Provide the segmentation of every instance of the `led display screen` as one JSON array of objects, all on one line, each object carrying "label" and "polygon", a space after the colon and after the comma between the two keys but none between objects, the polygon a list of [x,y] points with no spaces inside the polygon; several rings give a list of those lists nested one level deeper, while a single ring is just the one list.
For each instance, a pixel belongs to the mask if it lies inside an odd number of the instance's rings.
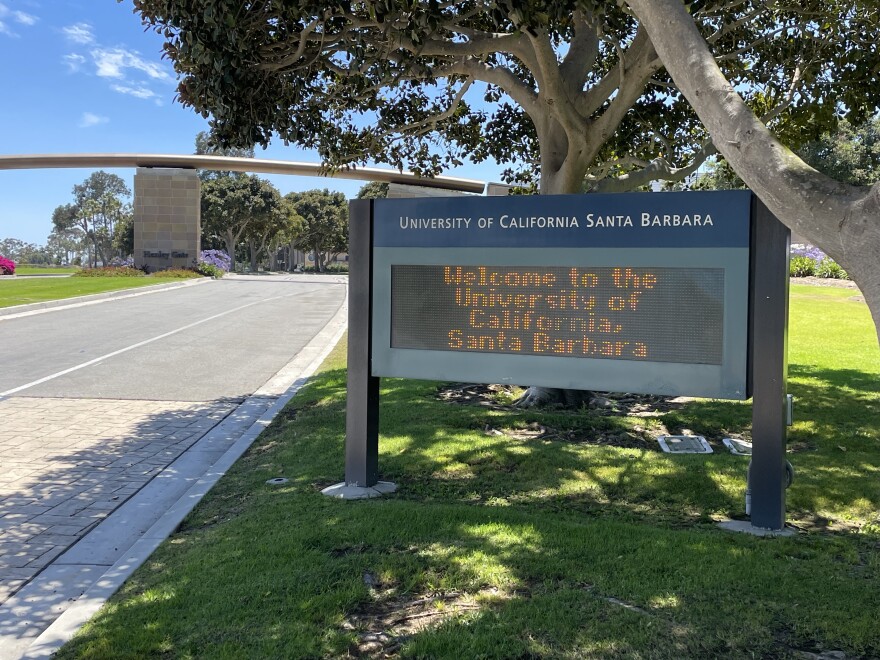
[{"label": "led display screen", "polygon": [[[584,358],[719,365],[722,360],[724,270],[715,268],[670,268],[526,266],[454,266],[392,265],[391,270],[391,348]],[[680,319],[699,319],[699,323],[682,323]]]}]

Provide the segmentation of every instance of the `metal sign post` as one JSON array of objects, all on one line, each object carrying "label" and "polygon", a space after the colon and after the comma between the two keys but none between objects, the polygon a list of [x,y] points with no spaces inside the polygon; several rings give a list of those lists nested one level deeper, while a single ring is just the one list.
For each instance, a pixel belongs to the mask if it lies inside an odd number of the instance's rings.
[{"label": "metal sign post", "polygon": [[372,346],[372,340],[370,327],[372,315],[372,200],[352,200],[350,204],[350,244],[348,357],[345,466],[345,484],[368,489],[378,483],[379,378],[372,376],[370,367]]},{"label": "metal sign post", "polygon": [[781,531],[785,524],[787,405],[787,336],[788,320],[790,231],[756,197],[754,203],[751,257],[752,261],[751,312],[751,373],[753,402],[752,425],[752,460],[749,485],[752,494],[751,521],[753,527]]}]

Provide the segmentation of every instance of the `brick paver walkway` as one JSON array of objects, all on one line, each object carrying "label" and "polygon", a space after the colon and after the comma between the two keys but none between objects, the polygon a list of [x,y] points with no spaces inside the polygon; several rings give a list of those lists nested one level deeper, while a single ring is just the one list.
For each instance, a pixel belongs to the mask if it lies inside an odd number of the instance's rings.
[{"label": "brick paver walkway", "polygon": [[197,403],[183,402],[92,399],[61,399],[16,397],[0,399],[0,605],[161,471],[234,409],[238,401]]}]

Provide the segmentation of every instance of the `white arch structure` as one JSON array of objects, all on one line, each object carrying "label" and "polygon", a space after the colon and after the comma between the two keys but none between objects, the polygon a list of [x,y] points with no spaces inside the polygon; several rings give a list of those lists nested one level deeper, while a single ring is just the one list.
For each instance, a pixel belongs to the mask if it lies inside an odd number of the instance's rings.
[{"label": "white arch structure", "polygon": [[383,182],[441,189],[445,191],[484,194],[487,185],[481,181],[449,177],[423,178],[413,173],[386,169],[349,167],[336,170],[328,170],[320,165],[290,161],[206,155],[140,154],[82,154],[0,155],[0,170],[63,168],[137,168],[134,189],[134,256],[136,265],[157,269],[189,265],[200,250],[200,199],[199,180],[194,171],[200,169],[323,177]]},{"label": "white arch structure", "polygon": [[83,154],[70,154],[0,155],[0,170],[59,168],[169,168],[214,170],[312,176],[405,184],[480,194],[484,192],[486,183],[475,180],[442,176],[433,178],[422,177],[413,173],[386,169],[365,167],[352,167],[330,171],[320,165],[291,161],[206,155],[144,154]]}]

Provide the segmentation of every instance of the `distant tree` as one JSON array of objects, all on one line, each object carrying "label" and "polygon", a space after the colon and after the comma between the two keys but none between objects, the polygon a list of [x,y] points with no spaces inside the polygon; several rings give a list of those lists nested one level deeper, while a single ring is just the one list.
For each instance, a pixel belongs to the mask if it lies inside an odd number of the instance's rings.
[{"label": "distant tree", "polygon": [[286,196],[296,213],[304,219],[299,235],[295,237],[294,243],[298,249],[313,253],[317,272],[324,272],[326,261],[333,255],[347,251],[348,241],[348,223],[347,200],[342,193],[332,193],[326,189],[322,190],[315,189],[300,193],[290,193]]},{"label": "distant tree", "polygon": [[271,211],[256,215],[249,224],[244,237],[247,243],[251,271],[255,272],[259,269],[260,257],[265,251],[269,242],[278,232],[283,230],[286,217],[285,209],[280,194],[274,186],[269,184],[271,191]]},{"label": "distant tree", "polygon": [[289,244],[301,233],[304,222],[303,218],[297,214],[288,200],[282,199],[281,215],[278,230],[269,238],[269,249],[270,269],[277,270],[277,256],[283,247],[287,254],[286,258],[288,270],[292,271],[294,267],[290,252]]},{"label": "distant tree", "polygon": [[100,171],[92,173],[83,183],[73,187],[74,203],[57,206],[52,215],[53,231],[69,236],[74,232],[78,233],[91,244],[92,265],[96,266],[99,260],[106,262],[115,254],[126,256],[131,252],[121,253],[117,252],[118,246],[124,246],[124,242],[115,242],[117,228],[124,228],[131,222],[132,212],[131,205],[124,200],[131,196],[131,191],[123,180],[116,175]]},{"label": "distant tree", "polygon": [[364,184],[357,193],[357,199],[367,199],[386,198],[389,190],[389,184],[385,182],[379,182],[374,181]]},{"label": "distant tree", "polygon": [[19,264],[43,264],[50,263],[51,259],[45,247],[13,238],[0,239],[0,255],[4,256]]},{"label": "distant tree", "polygon": [[77,228],[69,230],[65,230],[55,227],[50,233],[47,239],[47,250],[51,257],[52,262],[58,264],[69,264],[79,257],[80,261],[85,250],[85,243],[84,238]]},{"label": "distant tree", "polygon": [[[855,127],[843,120],[835,131],[822,134],[817,140],[810,141],[795,151],[808,165],[834,180],[852,185],[870,185],[880,180],[880,118],[876,118]],[[694,190],[742,189],[747,186],[726,161],[720,158],[692,179],[687,187]]]},{"label": "distant tree", "polygon": [[134,218],[132,213],[129,213],[118,222],[112,242],[112,246],[115,253],[122,257],[133,255],[134,251]]},{"label": "distant tree", "polygon": [[53,229],[50,236],[56,235],[59,241],[63,239],[79,245],[81,249],[76,256],[81,256],[84,252],[88,263],[91,262],[93,240],[88,234],[88,228],[84,228],[80,223],[78,217],[79,210],[76,204],[69,203],[57,206],[54,210],[52,216]]},{"label": "distant tree", "polygon": [[6,238],[1,240],[0,241],[0,255],[19,263],[22,261],[20,255],[25,245],[24,241],[14,238]]},{"label": "distant tree", "polygon": [[276,189],[268,182],[254,175],[235,173],[205,181],[202,186],[201,209],[203,233],[222,241],[229,256],[235,264],[236,249],[252,222],[259,223],[265,217],[276,213],[280,198]]},{"label": "distant tree", "polygon": [[[254,158],[255,153],[253,146],[241,148],[237,147],[222,147],[217,144],[209,132],[201,131],[196,135],[195,142],[195,154],[200,155],[211,155],[235,157],[248,158]],[[212,179],[232,174],[232,172],[216,170],[199,170],[199,177],[203,182]]]},{"label": "distant tree", "polygon": [[844,120],[835,132],[825,132],[819,140],[809,142],[797,151],[806,163],[832,179],[855,186],[869,186],[880,181],[880,115],[860,125],[854,126]]}]

